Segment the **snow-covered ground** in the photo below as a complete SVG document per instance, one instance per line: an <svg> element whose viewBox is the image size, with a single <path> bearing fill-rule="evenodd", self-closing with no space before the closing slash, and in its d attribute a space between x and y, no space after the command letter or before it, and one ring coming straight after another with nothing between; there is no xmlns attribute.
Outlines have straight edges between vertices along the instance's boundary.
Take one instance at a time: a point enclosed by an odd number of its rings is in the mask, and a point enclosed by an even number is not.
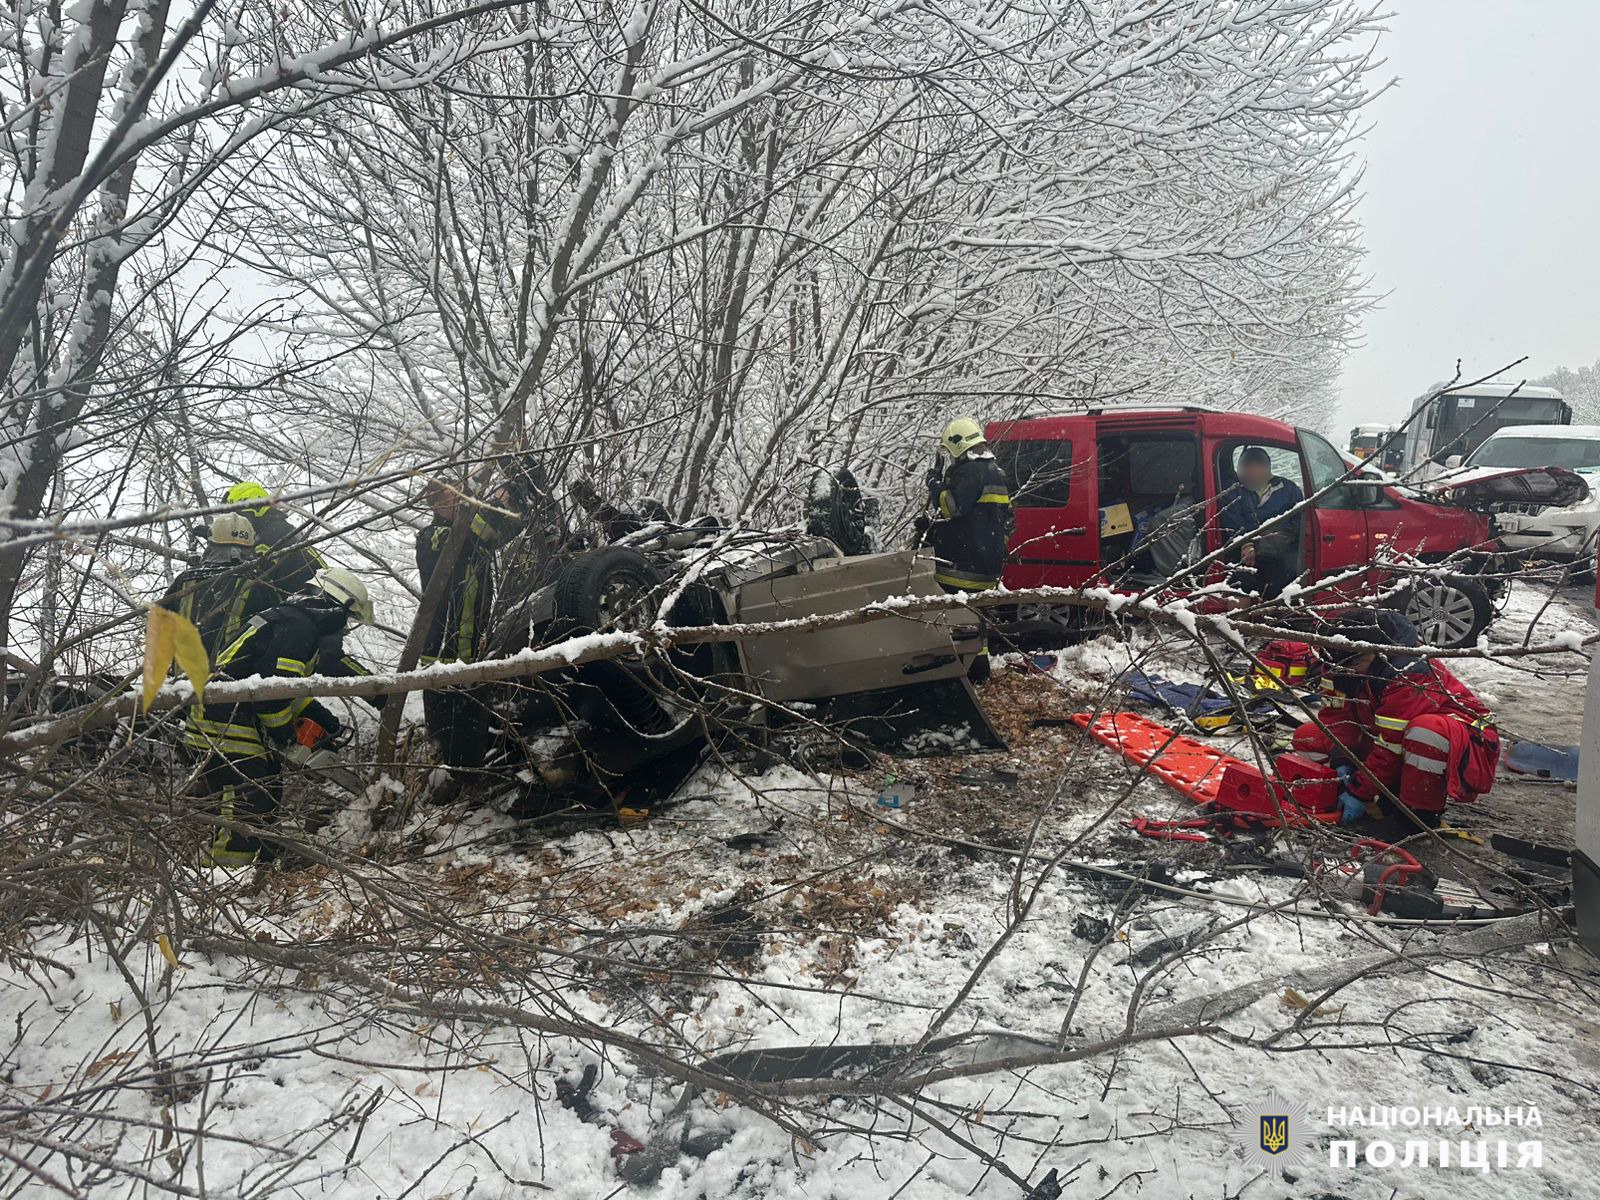
<svg viewBox="0 0 1600 1200"><path fill-rule="evenodd" d="M135 939L118 965L84 930L42 930L36 959L0 986L5 1119L32 1105L11 1147L38 1166L22 1194L400 1197L826 1197L1022 1197L1054 1169L1071 1197L1587 1197L1600 1195L1600 1046L1595 965L1536 926L1536 917L1449 931L1365 920L1332 889L1282 875L1217 870L1223 852L1132 839L1105 810L1122 793L1126 767L1058 721L1091 700L1152 641L1094 642L1061 654L1045 675L1014 664L989 691L1013 751L950 763L906 764L917 797L898 814L873 807L882 770L817 779L781 767L743 778L732 765L704 767L685 802L639 826L529 842L496 813L426 815L409 832L412 861L373 870L366 889L323 867L221 884L214 925L259 953L207 953L204 941ZM719 1051L771 1046L916 1042L931 1030L1006 1034L942 1061L953 1069L912 1089L816 1085L785 1109L787 1128L714 1085L695 1087L580 1030L614 1030L702 1068ZM1521 666L1473 663L1462 672L1493 696L1508 730L1574 741L1582 679L1575 659L1531 675ZM1280 1178L1246 1160L1259 1115L1301 1106L1292 1136L1310 1140L1305 1160ZM1514 596L1503 628L1587 629L1588 615L1564 599L1542 613L1532 594ZM1474 1121L1333 1128L1327 1112L1359 1107ZM1330 1141L1392 1143L1394 1165L1330 1165ZM1126 803L1164 816L1182 809L1149 781ZM592 1063L601 1069L586 1106L557 1098ZM407 970L360 988L339 973L387 962ZM1010 766L1017 784L963 785L955 774ZM149 1183L86 1171L83 1158L137 1167ZM1539 1124L1488 1124L1483 1114L1535 1108ZM1382 964L1315 1005L1343 968ZM433 915L472 935L456 948L439 944ZM39 1148L54 1139L82 1147L78 1167ZM1165 865L1150 889L1117 877ZM1156 650L1151 661L1176 678L1185 664ZM964 1062L1019 1055L969 1076ZM549 1031L558 1019L578 1023L578 1036ZM1534 1140L1540 1165L1516 1166Z"/></svg>

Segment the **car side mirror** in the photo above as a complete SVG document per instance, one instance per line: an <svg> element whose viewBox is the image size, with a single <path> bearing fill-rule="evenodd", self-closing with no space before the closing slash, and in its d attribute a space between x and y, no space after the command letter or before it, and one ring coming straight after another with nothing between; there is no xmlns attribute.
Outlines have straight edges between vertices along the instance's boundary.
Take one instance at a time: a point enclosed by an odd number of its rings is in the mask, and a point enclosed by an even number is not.
<svg viewBox="0 0 1600 1200"><path fill-rule="evenodd" d="M1452 454L1447 457L1445 463L1445 468L1450 469L1461 467L1463 460L1463 456L1459 454Z"/></svg>
<svg viewBox="0 0 1600 1200"><path fill-rule="evenodd" d="M1346 492L1357 507L1373 507L1382 503L1384 486L1380 481L1356 479L1348 482L1344 485Z"/></svg>

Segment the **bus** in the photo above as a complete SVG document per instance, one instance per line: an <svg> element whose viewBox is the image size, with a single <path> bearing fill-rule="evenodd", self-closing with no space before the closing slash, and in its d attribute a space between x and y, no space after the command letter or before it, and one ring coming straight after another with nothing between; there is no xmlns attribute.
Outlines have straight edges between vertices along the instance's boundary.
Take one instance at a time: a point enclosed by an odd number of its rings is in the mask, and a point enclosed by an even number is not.
<svg viewBox="0 0 1600 1200"><path fill-rule="evenodd" d="M1413 402L1400 473L1420 480L1434 477L1447 467L1459 464L1493 433L1511 425L1570 425L1573 413L1560 391L1548 387L1481 384L1458 388L1442 393L1431 390Z"/></svg>

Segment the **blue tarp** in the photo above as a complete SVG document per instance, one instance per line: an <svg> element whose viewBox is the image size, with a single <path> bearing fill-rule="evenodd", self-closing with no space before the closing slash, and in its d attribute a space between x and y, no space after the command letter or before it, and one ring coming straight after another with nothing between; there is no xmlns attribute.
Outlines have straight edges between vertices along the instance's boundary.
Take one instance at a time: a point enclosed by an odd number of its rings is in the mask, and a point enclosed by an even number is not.
<svg viewBox="0 0 1600 1200"><path fill-rule="evenodd" d="M1579 751L1577 746L1549 746L1529 741L1512 741L1503 761L1507 771L1552 779L1576 780L1578 776Z"/></svg>
<svg viewBox="0 0 1600 1200"><path fill-rule="evenodd" d="M1191 717L1217 716L1235 711L1237 706L1234 700L1198 684L1177 683L1135 670L1126 676L1129 697L1134 700L1175 711ZM1265 721L1274 718L1278 711L1272 704L1255 704L1248 709L1251 719Z"/></svg>

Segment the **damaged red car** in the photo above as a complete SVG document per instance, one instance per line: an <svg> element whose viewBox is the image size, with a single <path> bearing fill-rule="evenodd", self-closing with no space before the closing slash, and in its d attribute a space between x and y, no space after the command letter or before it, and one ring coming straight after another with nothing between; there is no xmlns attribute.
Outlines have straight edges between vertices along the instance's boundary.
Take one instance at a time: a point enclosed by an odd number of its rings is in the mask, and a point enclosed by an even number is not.
<svg viewBox="0 0 1600 1200"><path fill-rule="evenodd" d="M1265 448L1277 473L1319 497L1300 514L1297 567L1301 590L1322 583L1318 599L1352 602L1379 598L1405 611L1429 644L1454 647L1474 644L1492 620L1510 563L1493 527L1495 510L1512 503L1572 504L1587 496L1588 486L1577 473L1557 467L1512 471L1430 491L1353 474L1350 464L1324 436L1263 416L1199 408L1106 407L1071 414L993 422L986 437L1009 482L1016 520L1003 584L1013 590L1045 586L1104 587L1135 593L1178 578L1189 589L1222 580L1227 568L1221 561L1198 565L1223 546L1217 519L1218 499L1236 484L1239 455L1248 445ZM1022 638L1057 637L1085 618L1080 611L1044 605L1019 607L1006 623Z"/></svg>

